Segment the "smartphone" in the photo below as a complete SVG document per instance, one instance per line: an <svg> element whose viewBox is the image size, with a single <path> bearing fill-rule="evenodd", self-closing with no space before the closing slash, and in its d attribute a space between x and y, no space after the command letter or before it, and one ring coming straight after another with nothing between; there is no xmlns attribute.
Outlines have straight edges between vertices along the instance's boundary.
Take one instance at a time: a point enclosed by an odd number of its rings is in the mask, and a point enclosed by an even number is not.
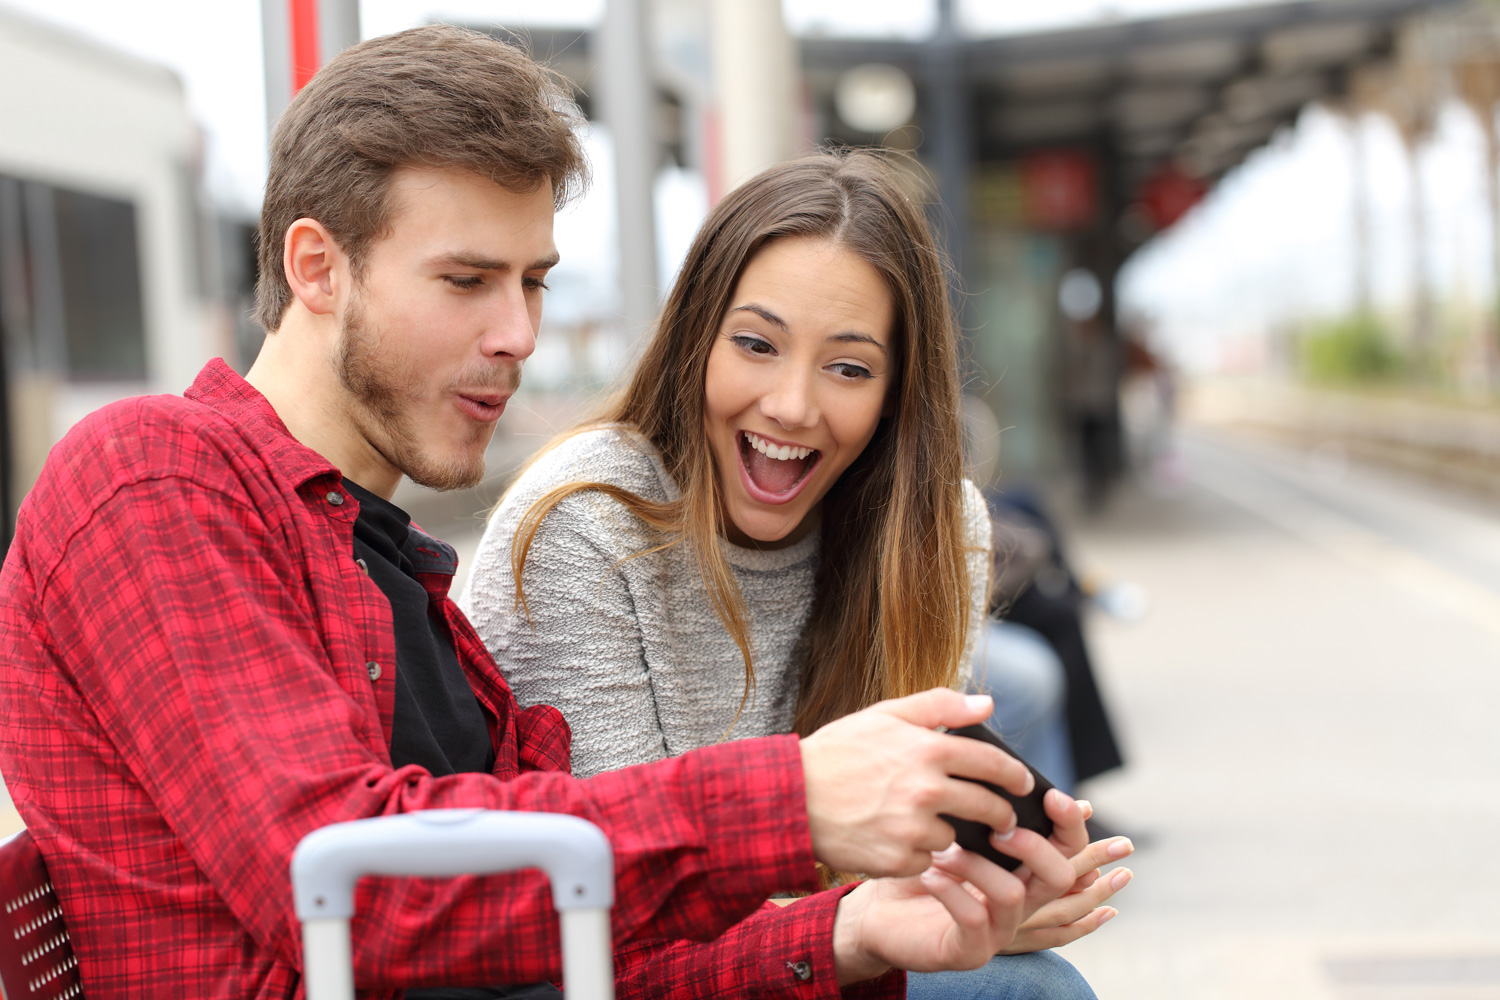
<svg viewBox="0 0 1500 1000"><path fill-rule="evenodd" d="M977 724L965 727L946 730L949 734L984 741L996 747L1025 764L1035 778L1035 786L1030 794L1020 797L991 783L967 778L961 779L975 781L1006 799L1015 810L1019 826L1035 831L1044 837L1050 837L1055 826L1043 807L1043 798L1048 790L1054 787L1048 779L1022 758L997 735L985 725ZM955 840L965 849L977 853L1008 870L1013 870L1020 866L1020 861L995 849L989 840L990 828L981 823L940 813L941 818L952 825L956 832Z"/></svg>

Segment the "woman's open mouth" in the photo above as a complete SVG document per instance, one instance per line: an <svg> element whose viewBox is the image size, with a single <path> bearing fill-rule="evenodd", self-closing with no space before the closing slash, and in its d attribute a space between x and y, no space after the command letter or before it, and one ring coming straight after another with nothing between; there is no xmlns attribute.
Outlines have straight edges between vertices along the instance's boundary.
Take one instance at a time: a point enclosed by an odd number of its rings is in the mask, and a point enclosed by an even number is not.
<svg viewBox="0 0 1500 1000"><path fill-rule="evenodd" d="M742 480L751 498L763 503L780 504L788 502L798 495L822 457L821 452L813 448L778 443L747 431L741 431L737 434Z"/></svg>

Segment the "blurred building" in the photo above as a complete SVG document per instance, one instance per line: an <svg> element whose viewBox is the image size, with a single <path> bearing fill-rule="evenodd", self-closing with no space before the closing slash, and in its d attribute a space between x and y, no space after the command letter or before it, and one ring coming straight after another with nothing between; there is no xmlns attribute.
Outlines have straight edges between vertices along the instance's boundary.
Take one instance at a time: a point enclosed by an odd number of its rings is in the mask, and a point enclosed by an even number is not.
<svg viewBox="0 0 1500 1000"><path fill-rule="evenodd" d="M1118 382L1129 359L1142 357L1116 304L1116 278L1130 254L1180 219L1226 175L1313 103L1344 104L1373 72L1389 68L1412 21L1456 5L1448 0L1310 0L1244 4L1204 12L1020 34L986 35L960 23L957 0L936 0L936 29L925 39L814 37L792 38L801 79L787 123L793 150L828 141L909 149L923 168L912 180L939 203L933 215L960 277L956 305L965 326L971 371L965 383L991 410L1003 432L1000 468L1009 480L1049 476L1081 464L1103 465L1106 478L1121 468ZM722 38L716 23L753 7L779 18L778 0L712 4L630 0L648 22L650 89L657 109L649 127L631 133L658 158L701 170L712 202L744 172L728 160L748 110L736 110L736 102L758 85L735 74L734 50L776 50L775 34L761 17L764 44ZM579 84L592 111L602 90L615 85L599 69L600 30L527 30L534 50ZM785 101L780 91L762 87L768 105Z"/></svg>
<svg viewBox="0 0 1500 1000"><path fill-rule="evenodd" d="M976 376L969 384L991 407L1004 428L1001 468L1012 478L1047 474L1070 457L1109 476L1120 468L1118 380L1131 354L1115 294L1116 276L1131 253L1182 217L1223 177L1313 102L1342 102L1369 68L1390 62L1405 24L1448 5L1440 0L1321 0L1248 4L1206 12L1001 37L975 37L961 30L952 0L939 0L939 27L931 38L915 42L804 38L800 50L816 136L852 143L880 142L914 149L936 181L943 204L939 219L962 280L961 308ZM861 105L880 106L883 94L905 88L913 94L906 120L858 121Z"/></svg>
<svg viewBox="0 0 1500 1000"><path fill-rule="evenodd" d="M201 205L198 180L199 138L178 80L171 72L0 7L0 229L0 356L3 426L0 442L0 499L4 513L0 550L8 541L16 505L37 474L48 450L79 417L113 399L142 392L181 391L210 355L238 358L235 312L225 304L249 287L246 228L218 223Z"/></svg>

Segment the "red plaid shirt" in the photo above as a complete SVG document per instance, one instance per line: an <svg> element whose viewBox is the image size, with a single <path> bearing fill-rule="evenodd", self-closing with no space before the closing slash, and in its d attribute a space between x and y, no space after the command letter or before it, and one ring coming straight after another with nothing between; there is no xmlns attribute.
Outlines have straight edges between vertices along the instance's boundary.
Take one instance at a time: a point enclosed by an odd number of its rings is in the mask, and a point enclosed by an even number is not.
<svg viewBox="0 0 1500 1000"><path fill-rule="evenodd" d="M580 782L567 774L569 732L559 713L545 706L520 711L484 646L447 596L448 575L423 575L451 628L458 654L489 720L497 759L493 773L432 777L416 765L393 770L389 756L395 653L389 603L352 560L351 534L358 507L330 463L292 438L263 396L216 360L185 395L128 399L89 416L56 448L24 505L0 581L0 767L58 887L90 1000L124 997L300 997L300 942L287 878L291 850L312 829L348 819L443 807L543 810L576 814L599 824L612 839L618 877L612 928L621 947L620 995L836 996L830 946L834 899L827 895L776 913L764 908L716 942L692 944L730 929L777 890L810 887L814 879L799 753L793 737L737 742ZM396 997L403 986L538 981L560 975L558 931L543 876L529 873L445 881L368 879L361 885L354 928L356 978L366 997ZM894 974L854 992L900 995L902 983Z"/></svg>

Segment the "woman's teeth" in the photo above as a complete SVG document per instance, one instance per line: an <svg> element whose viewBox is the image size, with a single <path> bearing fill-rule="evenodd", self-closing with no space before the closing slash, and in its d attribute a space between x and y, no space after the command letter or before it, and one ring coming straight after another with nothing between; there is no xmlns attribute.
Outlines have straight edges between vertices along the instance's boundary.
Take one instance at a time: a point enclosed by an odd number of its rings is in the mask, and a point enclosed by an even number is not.
<svg viewBox="0 0 1500 1000"><path fill-rule="evenodd" d="M769 458L778 460L805 459L816 450L804 447L797 447L786 445L776 446L750 432L744 432L747 440L751 447Z"/></svg>

